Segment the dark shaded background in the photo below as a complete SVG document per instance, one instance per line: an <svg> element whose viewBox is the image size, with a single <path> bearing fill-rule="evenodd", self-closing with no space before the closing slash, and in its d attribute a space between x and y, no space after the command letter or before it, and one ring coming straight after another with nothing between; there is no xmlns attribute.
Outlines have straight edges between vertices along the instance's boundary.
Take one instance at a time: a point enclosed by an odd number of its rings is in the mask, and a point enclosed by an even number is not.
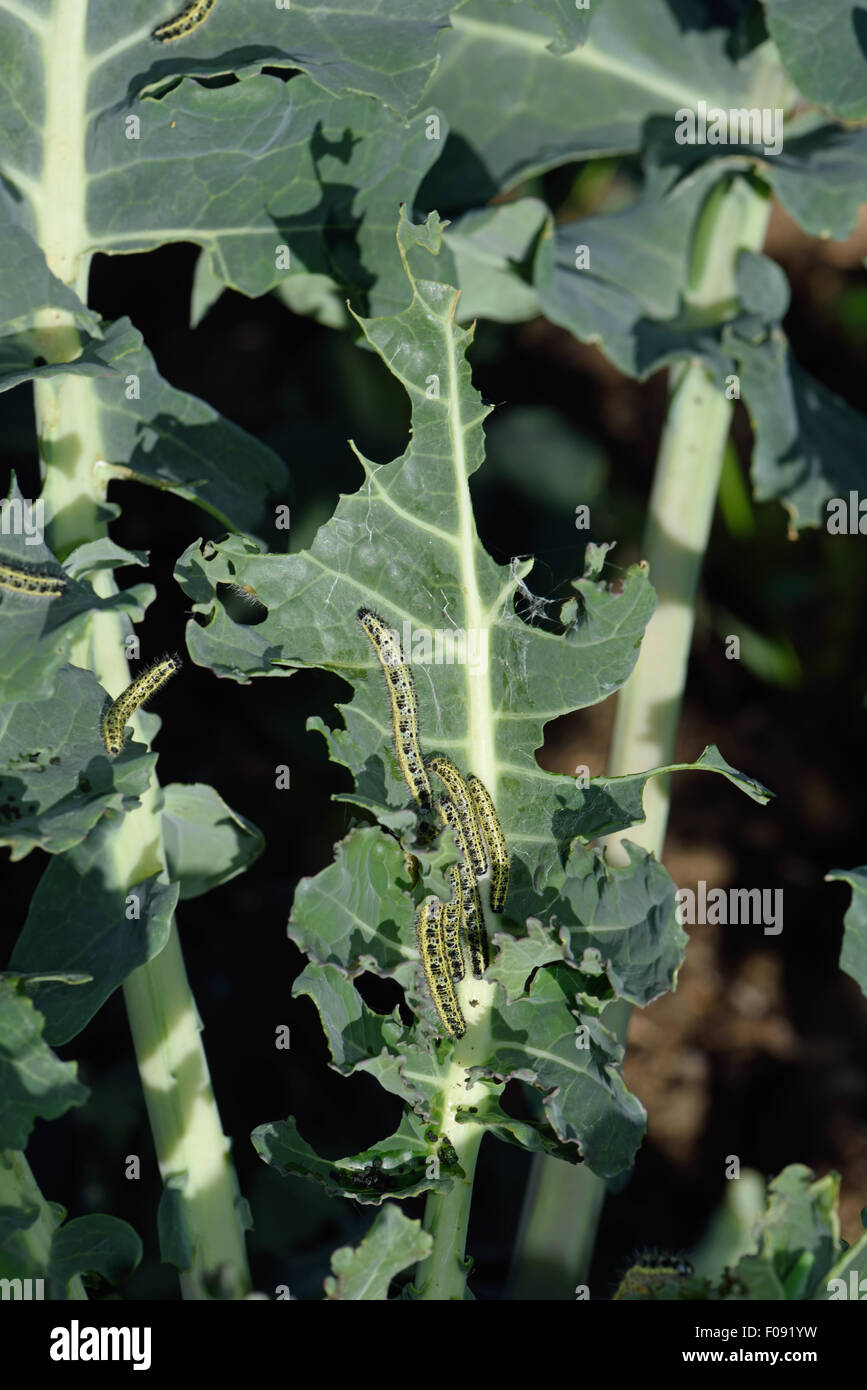
<svg viewBox="0 0 867 1390"><path fill-rule="evenodd" d="M649 1132L629 1185L606 1205L591 1283L595 1297L608 1294L617 1269L637 1245L690 1248L722 1199L727 1154L769 1176L794 1160L843 1175L843 1234L856 1240L867 1195L867 1003L837 965L848 888L822 882L828 869L864 863L865 680L864 539L809 533L789 541L781 507L737 505L737 471L729 469L726 509L717 515L705 570L677 757L690 760L715 741L730 762L775 790L777 799L762 809L718 777L695 774L677 778L665 861L678 884L785 888L785 927L777 938L746 927L694 927L678 991L633 1016L625 1079L649 1109ZM401 1104L365 1076L343 1080L327 1068L327 1051L312 1003L289 993L304 960L284 932L295 884L327 865L350 812L328 798L348 785L348 773L327 763L322 739L304 729L311 713L331 721L348 688L330 675L305 673L240 686L190 665L159 697L161 781L208 782L266 833L267 851L245 876L179 908L179 926L222 1117L257 1224L249 1243L256 1287L288 1284L296 1298L318 1298L332 1249L363 1236L376 1210L325 1198L314 1185L278 1177L256 1157L247 1135L255 1125L293 1113L307 1141L334 1158L360 1150L397 1126ZM557 608L590 540L618 540L611 562L622 567L637 558L665 399L664 375L642 384L625 379L597 353L541 319L519 326L480 324L471 357L476 385L498 408L489 422L489 461L473 483L480 535L498 561L533 552L540 558L528 584ZM406 447L407 398L377 357L354 349L351 338L289 314L274 296L254 303L227 292L195 332L187 327L195 248L178 245L146 256L95 259L90 303L108 318L129 314L169 382L202 397L281 453L293 473L291 550L303 549L343 492L362 481L346 439L384 463ZM88 1105L49 1125L39 1121L28 1153L44 1193L78 1215L102 1209L129 1220L145 1240L145 1262L122 1296L176 1299L177 1277L159 1262L155 1220L160 1184L119 991L80 1037L63 1049L94 1093ZM859 405L867 366L867 227L843 247L811 241L776 212L767 246L793 278L793 304L786 324L800 362L853 405ZM125 509L112 534L122 545L150 550L158 597L139 630L143 660L184 645L185 601L171 574L175 559L192 540L221 530L195 507L144 486L112 485ZM477 1298L502 1299L530 1159L488 1137L482 1148L469 1236ZM614 702L549 724L540 761L551 770L604 772ZM6 457L27 496L38 495L29 393L23 387L1 398ZM0 951L5 964L45 860L35 852L3 875L7 902ZM572 167L523 188L567 208L581 174ZM766 640L754 660L726 661L723 638L739 621ZM575 531L574 507L592 498L592 532ZM138 1184L124 1180L124 1159L140 1153L145 1174ZM749 427L741 411L734 432L742 460L748 458ZM272 1039L280 1023L291 1027L292 1050L276 1052ZM276 765L291 766L291 791L275 790ZM513 1085L506 1104L518 1113L526 1101Z"/></svg>

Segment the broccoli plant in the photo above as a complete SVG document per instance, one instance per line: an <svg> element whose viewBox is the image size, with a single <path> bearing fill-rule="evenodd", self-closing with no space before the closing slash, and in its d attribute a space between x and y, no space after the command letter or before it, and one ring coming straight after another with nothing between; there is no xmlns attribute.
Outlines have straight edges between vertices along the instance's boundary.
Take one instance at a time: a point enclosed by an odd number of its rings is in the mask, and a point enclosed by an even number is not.
<svg viewBox="0 0 867 1390"><path fill-rule="evenodd" d="M865 198L864 59L842 0L816 11L806 2L603 0L589 9L547 0L464 0L434 8L420 0L252 5L200 0L179 11L153 0L0 0L0 388L32 410L31 456L11 473L0 525L0 838L14 864L32 854L43 869L0 981L0 1277L43 1280L51 1298L83 1300L94 1277L122 1285L142 1258L140 1236L114 1214L65 1213L44 1192L24 1153L34 1129L89 1101L74 1061L58 1056L121 989L163 1192L153 1225L186 1299L246 1299L252 1292L244 1235L251 1222L222 1127L177 927L178 910L254 865L264 837L213 785L160 780L157 715L142 708L193 666L238 685L314 668L341 676L350 692L333 721L309 721L352 785L339 794L350 822L327 867L286 889L290 936L307 958L294 993L317 1009L337 1072L368 1075L404 1106L398 1129L357 1154L320 1156L288 1118L258 1124L252 1142L268 1165L379 1212L363 1240L334 1252L327 1299L386 1299L394 1279L406 1298L470 1297L466 1241L477 1155L485 1134L534 1154L518 1269L531 1272L538 1251L565 1250L561 1297L586 1276L605 1185L629 1170L645 1129L644 1109L620 1076L628 1014L674 986L686 943L663 853L671 772L713 772L762 805L771 794L711 746L687 764L673 757L699 581L737 400L749 415L753 497L784 506L792 536L809 527L858 535L865 419L796 362L786 331L788 278L763 249L773 200L810 236L847 238ZM181 241L198 248L188 314L197 326L225 290L274 299L380 361L408 395L412 428L405 453L387 463L357 455L358 476L308 546L291 545L288 460L202 400L168 382L130 318L103 319L90 304L93 258L143 253ZM639 561L618 568L575 482L585 527L562 603L533 592L532 558L489 554L477 532L471 481L484 466L487 415L468 360L476 320L515 324L541 315L635 379L668 371L668 402ZM833 1221L820 1257L797 1234L806 1202L831 1200L790 1167L779 1180L772 1271L742 1264L723 1296L818 1297L819 1278L845 1274ZM193 509L174 574L189 611L185 651L173 652L152 617L151 551L121 544L113 527L143 487ZM553 774L537 763L546 723L620 693L607 776ZM841 964L864 988L863 869L833 871L854 888ZM675 1266L639 1263L627 1295L657 1297ZM400 997L389 1014L364 997L377 975ZM534 447L521 470L543 478L551 460ZM425 1195L424 1220L405 1216L395 1202ZM295 469L312 468L301 443L283 449Z"/></svg>

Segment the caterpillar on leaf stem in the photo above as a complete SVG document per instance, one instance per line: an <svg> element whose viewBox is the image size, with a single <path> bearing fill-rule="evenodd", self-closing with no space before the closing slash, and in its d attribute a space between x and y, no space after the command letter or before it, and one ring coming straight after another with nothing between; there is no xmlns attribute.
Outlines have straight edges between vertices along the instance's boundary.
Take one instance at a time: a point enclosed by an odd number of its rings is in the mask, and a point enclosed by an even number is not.
<svg viewBox="0 0 867 1390"><path fill-rule="evenodd" d="M423 967L433 1002L439 1017L450 1038L457 1039L464 1035L466 1027L455 992L446 957L443 936L443 918L447 907L436 896L432 895L422 901L416 916L416 931Z"/></svg>
<svg viewBox="0 0 867 1390"><path fill-rule="evenodd" d="M467 862L478 878L487 872L488 864L479 824L470 797L468 785L459 770L451 760L441 754L436 754L427 760L427 768L436 774L446 787L451 801L459 818L466 844Z"/></svg>
<svg viewBox="0 0 867 1390"><path fill-rule="evenodd" d="M15 593L44 598L62 597L68 589L68 580L64 575L41 572L26 565L14 565L6 561L0 561L0 586Z"/></svg>
<svg viewBox="0 0 867 1390"><path fill-rule="evenodd" d="M137 709L162 687L171 676L181 668L182 663L176 655L171 655L157 661L131 683L111 704L102 717L101 733L107 752L113 757L118 755L123 748L125 727Z"/></svg>
<svg viewBox="0 0 867 1390"><path fill-rule="evenodd" d="M467 943L473 975L481 979L488 964L488 945L477 885L469 866L470 862L470 852L462 819L455 805L448 796L438 799L437 808L444 826L452 828L463 862L456 866L457 872L452 875L453 890L457 888L461 917L461 924Z"/></svg>
<svg viewBox="0 0 867 1390"><path fill-rule="evenodd" d="M479 778L470 775L467 785L476 815L482 828L490 860L491 881L490 898L491 911L497 914L502 913L507 897L510 874L510 859L507 842L491 796Z"/></svg>
<svg viewBox="0 0 867 1390"><path fill-rule="evenodd" d="M422 810L428 810L431 802L431 789L419 743L418 704L412 670L404 660L398 637L376 613L362 607L356 615L375 652L384 672L391 706L394 745L401 772L414 799Z"/></svg>

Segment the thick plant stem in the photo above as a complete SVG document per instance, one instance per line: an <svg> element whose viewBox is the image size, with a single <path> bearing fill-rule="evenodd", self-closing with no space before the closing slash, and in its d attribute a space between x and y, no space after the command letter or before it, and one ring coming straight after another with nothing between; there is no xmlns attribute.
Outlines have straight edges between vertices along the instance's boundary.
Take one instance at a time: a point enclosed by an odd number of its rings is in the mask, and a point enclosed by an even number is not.
<svg viewBox="0 0 867 1390"><path fill-rule="evenodd" d="M496 990L492 983L467 976L457 986L458 1001L468 1025L465 1035L455 1044L443 1080L437 1118L441 1135L452 1144L463 1172L447 1193L430 1192L426 1205L423 1226L433 1238L432 1254L417 1266L416 1290L426 1300L459 1300L465 1298L468 1269L465 1260L466 1238L476 1161L484 1130L482 1124L457 1122L456 1110L475 1107L479 1116L499 1089L478 1081L467 1087L467 1068L486 1062L491 1050L491 1014ZM458 505L458 539L467 631L481 632L489 627L494 613L485 606L474 561L476 531L468 480L465 433L462 423L459 358L451 322L445 328L443 346ZM494 748L490 675L487 666L472 673L467 698L469 743L473 750L473 770L497 801L497 761ZM489 939L497 924L483 907Z"/></svg>
<svg viewBox="0 0 867 1390"><path fill-rule="evenodd" d="M672 762L693 631L696 588L706 550L733 408L721 381L713 379L700 361L680 363L670 372L669 407L658 457L642 550L660 603L647 629L635 669L619 696L609 764L610 776L620 776ZM583 1166L571 1168L549 1157L534 1159L534 1180L527 1200L516 1254L513 1297L533 1299L574 1297L574 1287L586 1283L605 1192L605 1182ZM736 255L742 249L759 250L763 244L769 210L768 199L739 177L712 197L698 232L689 302L697 309L723 309L733 298ZM626 839L661 857L669 810L668 777L650 778L644 793L645 822L606 838L608 861L615 866L629 862L621 841ZM624 1042L631 1008L619 999L605 1009L602 1021Z"/></svg>
<svg viewBox="0 0 867 1390"><path fill-rule="evenodd" d="M163 1232L171 1230L170 1248L163 1251L179 1264L184 1298L244 1298L250 1287L244 1244L245 1223L227 1139L223 1135L200 1034L200 1026L173 921L168 944L157 958L138 968L124 984L124 994L161 1174L171 1193L172 1221L160 1222ZM99 404L88 381L68 379L35 385L45 474L44 495L52 543L58 552L106 533L101 513ZM118 818L107 841L103 870L106 882L123 895L146 877L165 872L160 840L160 789L154 778L138 807ZM114 697L129 683L130 673L124 651L125 621L112 615L95 614L87 637L72 658L90 667ZM70 436L69 419L75 419L74 439L60 469L51 466L57 439ZM115 591L114 579L105 571L94 577L94 587L103 597ZM136 718L136 736L147 742Z"/></svg>
<svg viewBox="0 0 867 1390"><path fill-rule="evenodd" d="M244 1212L212 1089L195 1007L173 921L168 943L160 955L136 970L123 987L164 1189L160 1223L164 1257L178 1266L185 1298L243 1298L251 1288L244 1244ZM86 51L87 0L65 0L52 6L44 48L46 59L45 157L40 178L29 190L36 236L53 273L86 301L89 265L86 207L86 147L90 72ZM61 561L78 545L107 535L105 447L101 429L101 406L91 380L69 375L35 381L34 397L49 542ZM107 836L103 868L105 883L123 895L148 876L166 875L160 837L161 792L155 778L136 809L116 817ZM90 668L113 697L131 680L123 643L129 629L126 618L96 612L71 653L72 663ZM40 352L49 363L68 362L79 355L81 344L75 317L71 312L46 310L36 322ZM97 572L92 585L103 598L117 591L111 573ZM136 737L145 742L144 723L133 720Z"/></svg>
<svg viewBox="0 0 867 1390"><path fill-rule="evenodd" d="M468 1269L464 1258L476 1163L482 1136L482 1127L463 1125L453 1141L464 1178L456 1179L450 1191L444 1194L430 1193L427 1200L423 1226L433 1237L434 1244L430 1257L419 1266L417 1289L421 1298L428 1300L464 1300Z"/></svg>
<svg viewBox="0 0 867 1390"><path fill-rule="evenodd" d="M442 1086L442 1109L438 1127L442 1136L451 1142L463 1173L446 1193L431 1192L427 1198L423 1226L434 1237L431 1255L418 1265L415 1282L418 1295L425 1300L461 1300L465 1299L468 1266L465 1260L466 1240L476 1163L484 1129L482 1124L456 1122L456 1110L476 1107L480 1116L495 1093L489 1084L476 1083L467 1089L467 1068L484 1061L490 1050L490 1011L495 989L490 983L467 977L457 987L458 998L464 1012L470 995L478 1001L479 1020L455 1046Z"/></svg>

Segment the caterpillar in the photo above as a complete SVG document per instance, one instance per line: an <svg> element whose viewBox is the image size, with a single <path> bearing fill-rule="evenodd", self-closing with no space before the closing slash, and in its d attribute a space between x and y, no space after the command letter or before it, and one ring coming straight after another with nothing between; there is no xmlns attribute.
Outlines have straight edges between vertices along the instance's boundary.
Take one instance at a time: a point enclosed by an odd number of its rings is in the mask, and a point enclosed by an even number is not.
<svg viewBox="0 0 867 1390"><path fill-rule="evenodd" d="M473 975L481 979L489 962L488 945L476 882L469 870L469 849L463 825L454 803L447 797L441 797L436 804L442 823L453 830L463 862L456 866L456 873L452 877L453 887L458 890L456 896L460 904L461 924L466 938Z"/></svg>
<svg viewBox="0 0 867 1390"><path fill-rule="evenodd" d="M0 561L0 587L19 593L40 597L51 598L63 596L68 590L68 580L64 575L44 573L25 565L15 566L6 561Z"/></svg>
<svg viewBox="0 0 867 1390"><path fill-rule="evenodd" d="M445 1030L451 1039L459 1039L465 1034L466 1026L457 999L445 955L443 940L443 918L447 907L436 896L430 895L422 901L416 916L416 931L423 967L433 1002Z"/></svg>
<svg viewBox="0 0 867 1390"><path fill-rule="evenodd" d="M445 755L437 754L427 760L427 768L436 774L446 787L463 829L467 851L467 862L479 878L488 871L488 861L479 824L470 796L468 786L458 768Z"/></svg>
<svg viewBox="0 0 867 1390"><path fill-rule="evenodd" d="M157 26L152 32L151 37L156 41L162 43L173 41L183 37L199 27L206 19L216 3L216 0L192 0L176 17Z"/></svg>
<svg viewBox="0 0 867 1390"><path fill-rule="evenodd" d="M490 860L491 872L490 904L492 912L498 914L503 911L508 891L510 874L510 858L505 835L491 796L479 778L470 775L467 785L471 800L483 832Z"/></svg>
<svg viewBox="0 0 867 1390"><path fill-rule="evenodd" d="M464 958L460 940L462 890L458 866L454 865L451 872L452 890L452 900L444 906L442 925L443 944L450 975L453 982L458 982L464 978L465 970Z"/></svg>
<svg viewBox="0 0 867 1390"><path fill-rule="evenodd" d="M686 1279L694 1274L693 1267L687 1259L661 1251L647 1250L636 1252L633 1262L623 1274L616 1290L612 1296L612 1300L624 1300L632 1298L643 1298L654 1299L663 1291L668 1281Z"/></svg>
<svg viewBox="0 0 867 1390"><path fill-rule="evenodd" d="M137 709L144 703L180 668L182 663L175 654L163 658L154 663L126 688L118 698L113 701L102 717L101 733L107 752L113 757L120 753L123 747L125 727Z"/></svg>
<svg viewBox="0 0 867 1390"><path fill-rule="evenodd" d="M415 801L424 812L430 809L431 789L419 743L418 728L418 701L411 669L403 659L400 643L396 635L376 613L361 607L356 615L375 652L384 672L391 706L394 743L400 770Z"/></svg>

